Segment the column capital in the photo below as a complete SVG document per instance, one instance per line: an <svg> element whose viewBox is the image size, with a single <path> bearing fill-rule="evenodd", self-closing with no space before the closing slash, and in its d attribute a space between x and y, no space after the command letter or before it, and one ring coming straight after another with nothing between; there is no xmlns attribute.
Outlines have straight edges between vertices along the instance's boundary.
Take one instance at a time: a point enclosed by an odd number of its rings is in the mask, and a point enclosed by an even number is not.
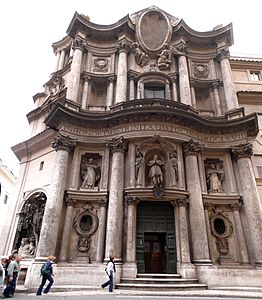
<svg viewBox="0 0 262 300"><path fill-rule="evenodd" d="M65 203L66 201L66 206L74 206L74 205L76 202L76 200L71 198L67 196L66 195Z"/></svg>
<svg viewBox="0 0 262 300"><path fill-rule="evenodd" d="M220 85L220 82L219 81L216 81L212 82L212 88L214 89L218 89Z"/></svg>
<svg viewBox="0 0 262 300"><path fill-rule="evenodd" d="M189 203L189 199L187 198L180 198L176 200L176 205L178 206L182 206L187 207Z"/></svg>
<svg viewBox="0 0 262 300"><path fill-rule="evenodd" d="M127 151L128 147L128 140L124 139L124 138L122 135L121 137L112 139L107 142L107 148L108 146L112 153L116 152L120 152L125 153Z"/></svg>
<svg viewBox="0 0 262 300"><path fill-rule="evenodd" d="M178 73L176 73L178 72L174 73L171 75L170 76L171 79L173 83L176 83L178 79Z"/></svg>
<svg viewBox="0 0 262 300"><path fill-rule="evenodd" d="M127 195L124 196L126 202L127 202L128 205L135 205L137 202L137 197L134 197Z"/></svg>
<svg viewBox="0 0 262 300"><path fill-rule="evenodd" d="M119 53L122 52L129 53L129 52L131 48L129 44L129 43L126 42L126 41L122 41L120 42L116 45L116 49Z"/></svg>
<svg viewBox="0 0 262 300"><path fill-rule="evenodd" d="M51 144L55 151L61 150L65 150L69 152L73 150L76 144L76 142L72 140L69 136L63 136L62 134L58 133L56 137L54 139Z"/></svg>
<svg viewBox="0 0 262 300"><path fill-rule="evenodd" d="M203 205L205 210L210 211L214 211L215 209L215 205L212 203L208 202L204 202Z"/></svg>
<svg viewBox="0 0 262 300"><path fill-rule="evenodd" d="M82 38L80 36L76 36L74 40L73 41L72 46L73 50L79 49L80 50L83 52L85 51L86 47L86 41Z"/></svg>
<svg viewBox="0 0 262 300"><path fill-rule="evenodd" d="M83 72L81 75L83 82L88 82L92 79L91 78L87 73Z"/></svg>
<svg viewBox="0 0 262 300"><path fill-rule="evenodd" d="M253 147L251 143L247 143L245 144L241 144L237 146L231 148L231 152L234 158L238 159L247 157L250 158L253 154Z"/></svg>
<svg viewBox="0 0 262 300"><path fill-rule="evenodd" d="M116 80L116 75L111 75L113 76L109 76L108 79L108 83L111 84L109 83L114 83Z"/></svg>
<svg viewBox="0 0 262 300"><path fill-rule="evenodd" d="M217 55L215 59L216 59L216 61L220 62L224 59L226 58L229 59L230 55L230 53L228 49L222 48L224 49L222 49L218 51L217 50Z"/></svg>
<svg viewBox="0 0 262 300"><path fill-rule="evenodd" d="M189 141L182 144L184 154L187 156L188 155L196 155L202 151L204 147L198 142L194 142L192 138L190 141L189 139Z"/></svg>
<svg viewBox="0 0 262 300"><path fill-rule="evenodd" d="M181 56L186 56L188 52L188 49L185 42L182 41L178 44L171 47L173 48L171 48L174 54L174 55Z"/></svg>
<svg viewBox="0 0 262 300"><path fill-rule="evenodd" d="M107 200L105 199L101 199L101 201L100 199L98 203L100 207L106 207L107 205Z"/></svg>

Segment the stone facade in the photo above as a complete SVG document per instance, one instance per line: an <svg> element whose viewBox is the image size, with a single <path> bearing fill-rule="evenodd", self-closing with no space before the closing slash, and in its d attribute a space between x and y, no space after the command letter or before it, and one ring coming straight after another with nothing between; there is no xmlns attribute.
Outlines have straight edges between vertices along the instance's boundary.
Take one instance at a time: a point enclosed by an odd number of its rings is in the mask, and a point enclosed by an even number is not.
<svg viewBox="0 0 262 300"><path fill-rule="evenodd" d="M97 284L104 280L104 262L113 254L118 265L117 282L123 277L135 278L138 273L179 273L185 278L195 278L208 285L258 285L262 278L262 179L262 151L260 134L261 122L260 111L262 87L262 59L231 58L229 51L233 41L231 24L201 34L193 30L181 19L176 18L156 7L150 7L109 26L97 25L76 13L69 26L66 37L52 45L57 58L56 67L43 92L33 96L37 108L27 115L32 131L32 138L15 146L13 150L22 163L17 194L19 205L12 222L12 231L2 237L5 242L5 254L20 247L26 239L35 239L35 252L23 261L27 272L25 284L30 289L38 284L40 264L50 254L57 256L56 284ZM31 202L40 218L29 220L35 216L31 211L26 218L24 213L28 206Z"/></svg>

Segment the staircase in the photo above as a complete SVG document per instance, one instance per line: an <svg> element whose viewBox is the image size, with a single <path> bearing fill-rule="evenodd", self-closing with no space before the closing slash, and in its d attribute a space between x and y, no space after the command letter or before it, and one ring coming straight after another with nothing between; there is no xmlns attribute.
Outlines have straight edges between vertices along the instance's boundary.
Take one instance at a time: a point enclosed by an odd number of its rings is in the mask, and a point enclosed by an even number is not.
<svg viewBox="0 0 262 300"><path fill-rule="evenodd" d="M198 283L198 279L183 279L180 274L137 274L137 278L134 279L124 278L121 279L121 283L115 285L117 289L149 291L159 291L192 290L206 290L208 285Z"/></svg>

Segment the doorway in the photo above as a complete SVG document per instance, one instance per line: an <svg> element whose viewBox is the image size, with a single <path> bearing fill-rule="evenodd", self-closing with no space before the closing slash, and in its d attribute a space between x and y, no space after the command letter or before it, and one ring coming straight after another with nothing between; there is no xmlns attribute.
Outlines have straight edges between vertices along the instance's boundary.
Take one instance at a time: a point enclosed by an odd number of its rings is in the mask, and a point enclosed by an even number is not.
<svg viewBox="0 0 262 300"><path fill-rule="evenodd" d="M176 273L176 246L175 233L174 210L170 202L158 201L160 202L153 202L145 201L139 203L137 210L137 239L136 243L137 265L138 273Z"/></svg>
<svg viewBox="0 0 262 300"><path fill-rule="evenodd" d="M167 273L166 262L166 233L155 233L151 232L153 233L144 233L144 252L145 268L145 272L148 273Z"/></svg>

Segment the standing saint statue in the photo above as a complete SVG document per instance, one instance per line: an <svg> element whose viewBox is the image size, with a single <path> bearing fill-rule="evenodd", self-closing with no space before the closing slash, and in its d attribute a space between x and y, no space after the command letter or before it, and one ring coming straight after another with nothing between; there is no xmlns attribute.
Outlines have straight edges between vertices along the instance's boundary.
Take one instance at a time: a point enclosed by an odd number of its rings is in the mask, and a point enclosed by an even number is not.
<svg viewBox="0 0 262 300"><path fill-rule="evenodd" d="M224 175L223 168L218 168L218 166L216 164L212 163L207 166L207 174L206 172L207 177L207 181L209 188L209 192L212 193L219 193L223 192L222 186L222 182L224 178Z"/></svg>
<svg viewBox="0 0 262 300"><path fill-rule="evenodd" d="M93 159L94 158L88 158L87 162L85 163L83 167L84 179L80 189L85 189L83 190L90 189L94 189L96 181L100 178L100 175L99 168L95 163Z"/></svg>
<svg viewBox="0 0 262 300"><path fill-rule="evenodd" d="M160 158L159 160L157 155L154 155L153 159L149 161L148 166L150 168L149 171L149 177L150 177L152 182L153 182L154 187L162 186L163 182L163 176L162 167L164 164L161 160Z"/></svg>

